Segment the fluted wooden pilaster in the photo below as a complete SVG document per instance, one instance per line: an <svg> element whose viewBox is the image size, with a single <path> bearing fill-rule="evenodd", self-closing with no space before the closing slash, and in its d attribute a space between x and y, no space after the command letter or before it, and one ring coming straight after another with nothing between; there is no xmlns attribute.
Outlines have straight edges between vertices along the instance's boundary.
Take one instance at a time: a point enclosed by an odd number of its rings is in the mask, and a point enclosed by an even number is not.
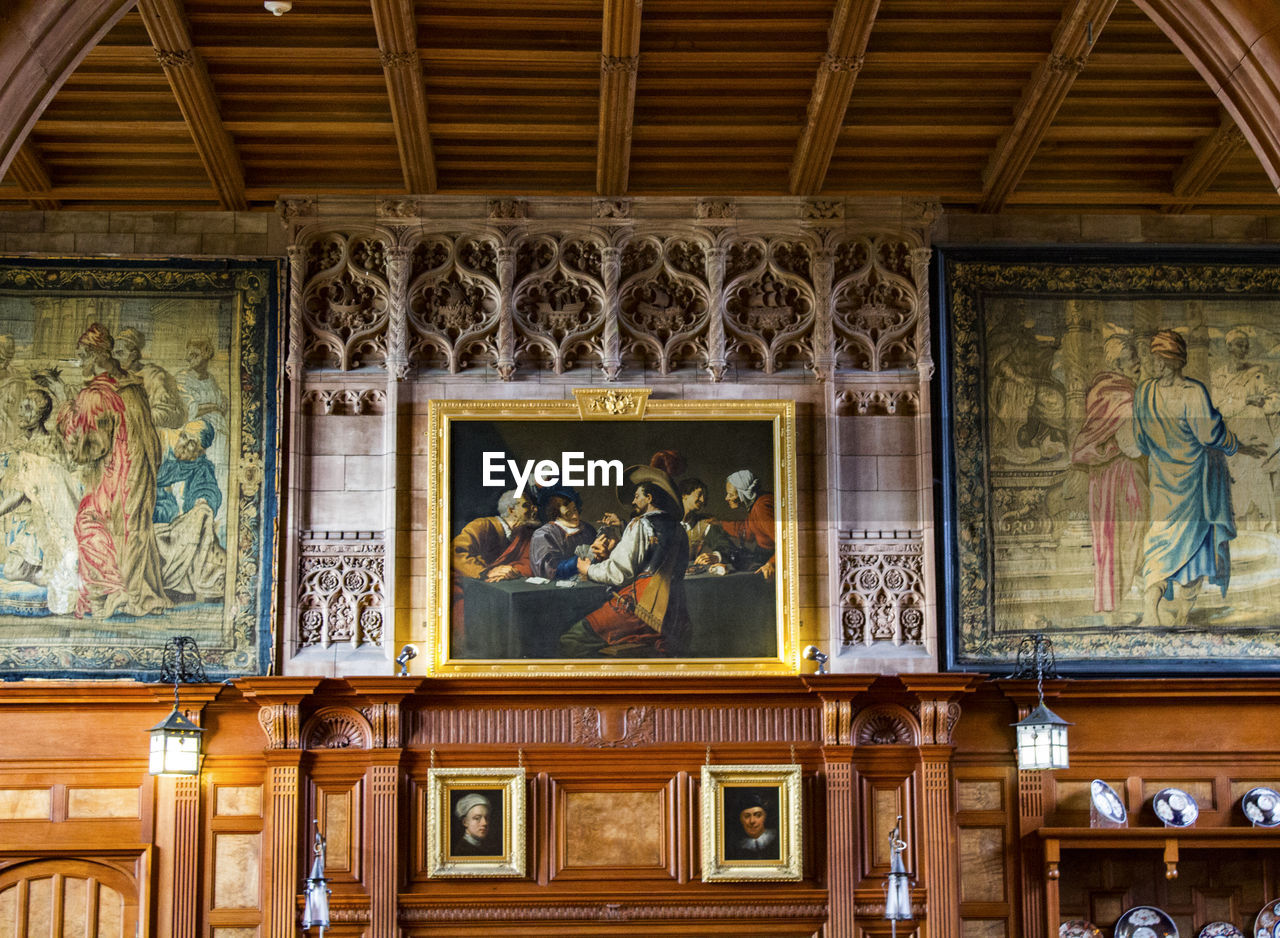
<svg viewBox="0 0 1280 938"><path fill-rule="evenodd" d="M597 153L597 191L599 195L611 196L624 194L628 187L629 166L634 117L634 101L638 74L642 0L606 0L604 4Z"/></svg>
<svg viewBox="0 0 1280 938"><path fill-rule="evenodd" d="M174 804L174 871L171 930L171 938L197 938L201 908L199 900L199 869L200 861L199 842L200 814L199 810L201 782L199 777L179 777L175 779Z"/></svg>
<svg viewBox="0 0 1280 938"><path fill-rule="evenodd" d="M369 834L366 856L367 882L370 895L370 922L368 938L397 938L396 897L398 880L399 830L397 822L399 785L399 750L379 751L378 756L388 758L388 763L369 766L366 775L369 795L367 814Z"/></svg>
<svg viewBox="0 0 1280 938"><path fill-rule="evenodd" d="M385 78L405 186L408 193L433 193L436 189L436 172L428 121L422 65L417 46L417 24L413 0L372 0L371 4L380 50L380 58Z"/></svg>
<svg viewBox="0 0 1280 938"><path fill-rule="evenodd" d="M299 766L303 752L295 749L267 751L268 767L270 861L265 913L264 938L297 938L296 903L299 885L298 854L301 835L299 825Z"/></svg>

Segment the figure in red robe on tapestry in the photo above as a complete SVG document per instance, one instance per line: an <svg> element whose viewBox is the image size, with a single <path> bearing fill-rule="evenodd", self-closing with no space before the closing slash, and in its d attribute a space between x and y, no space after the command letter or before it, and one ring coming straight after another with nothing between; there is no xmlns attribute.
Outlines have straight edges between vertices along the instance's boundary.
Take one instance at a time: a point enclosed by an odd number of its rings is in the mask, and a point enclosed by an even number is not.
<svg viewBox="0 0 1280 938"><path fill-rule="evenodd" d="M1113 613L1129 593L1142 568L1145 537L1148 525L1148 494L1146 461L1137 446L1133 413L1134 395L1140 367L1136 350L1129 337L1113 336L1104 342L1103 353L1106 369L1096 375L1086 394L1084 421L1074 443L1071 462L1089 472L1089 506L1094 566L1094 611Z"/></svg>
<svg viewBox="0 0 1280 938"><path fill-rule="evenodd" d="M56 425L72 460L84 469L86 492L76 511L74 530L79 550L81 589L76 615L105 619L118 613L139 616L162 612L172 605L162 586L162 565L153 526L157 472L162 452L142 380L128 375L112 356L114 340L105 327L93 322L80 337L77 346L86 386L61 408Z"/></svg>

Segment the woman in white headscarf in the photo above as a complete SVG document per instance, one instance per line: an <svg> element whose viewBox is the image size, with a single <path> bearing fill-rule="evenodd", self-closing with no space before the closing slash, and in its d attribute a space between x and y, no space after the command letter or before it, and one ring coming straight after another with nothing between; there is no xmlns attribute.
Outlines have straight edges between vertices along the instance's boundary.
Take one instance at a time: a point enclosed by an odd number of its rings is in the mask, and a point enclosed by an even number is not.
<svg viewBox="0 0 1280 938"><path fill-rule="evenodd" d="M737 548L756 559L765 558L754 571L770 580L776 573L776 527L774 497L771 493L759 491L759 481L749 469L741 469L727 477L725 498L730 509L747 508L746 518L740 521L720 520L715 523ZM704 560L714 563L727 560L722 551L716 551L698 558L699 562ZM709 535L708 542L714 541Z"/></svg>

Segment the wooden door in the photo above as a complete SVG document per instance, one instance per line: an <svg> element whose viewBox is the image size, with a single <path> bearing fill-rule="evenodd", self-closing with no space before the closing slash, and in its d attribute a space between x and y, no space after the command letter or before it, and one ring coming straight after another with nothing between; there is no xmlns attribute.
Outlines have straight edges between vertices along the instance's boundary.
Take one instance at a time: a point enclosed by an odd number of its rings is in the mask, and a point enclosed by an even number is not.
<svg viewBox="0 0 1280 938"><path fill-rule="evenodd" d="M52 859L20 864L0 872L0 936L7 938L136 938L138 915L138 889L132 877L108 865L77 859Z"/></svg>

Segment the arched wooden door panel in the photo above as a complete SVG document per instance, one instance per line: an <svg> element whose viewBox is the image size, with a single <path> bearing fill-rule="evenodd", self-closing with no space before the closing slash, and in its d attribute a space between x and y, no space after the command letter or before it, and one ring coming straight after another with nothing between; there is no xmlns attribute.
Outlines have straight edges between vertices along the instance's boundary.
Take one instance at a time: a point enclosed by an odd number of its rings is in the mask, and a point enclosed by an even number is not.
<svg viewBox="0 0 1280 938"><path fill-rule="evenodd" d="M138 888L131 877L108 865L75 859L52 859L20 864L0 873L0 935L4 938L136 938L138 917Z"/></svg>

